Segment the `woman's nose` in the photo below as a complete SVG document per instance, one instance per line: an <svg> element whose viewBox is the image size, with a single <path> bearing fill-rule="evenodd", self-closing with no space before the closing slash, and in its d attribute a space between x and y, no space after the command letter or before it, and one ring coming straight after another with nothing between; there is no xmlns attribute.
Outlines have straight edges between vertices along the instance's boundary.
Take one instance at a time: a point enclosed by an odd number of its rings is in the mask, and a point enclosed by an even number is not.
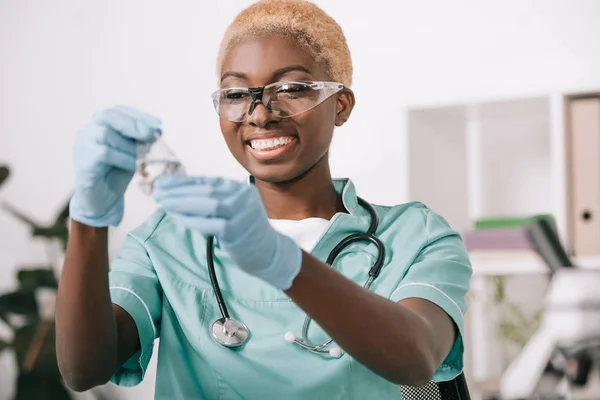
<svg viewBox="0 0 600 400"><path fill-rule="evenodd" d="M259 127L264 127L270 122L274 121L279 119L260 101L256 101L256 102L252 104L249 110L246 120L249 124Z"/></svg>

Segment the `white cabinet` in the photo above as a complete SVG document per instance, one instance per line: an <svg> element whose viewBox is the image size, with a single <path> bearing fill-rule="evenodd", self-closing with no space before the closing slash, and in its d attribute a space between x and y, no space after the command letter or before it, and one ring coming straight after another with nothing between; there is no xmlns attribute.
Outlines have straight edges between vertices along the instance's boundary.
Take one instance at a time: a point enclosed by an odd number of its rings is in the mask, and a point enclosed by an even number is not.
<svg viewBox="0 0 600 400"><path fill-rule="evenodd" d="M566 247L570 248L568 221L568 181L569 163L566 135L567 103L571 97L576 97L585 93L576 91L519 97L465 102L461 104L435 105L409 108L407 116L408 166L408 198L421 201L443 216L461 233L472 227L474 220L481 218L528 216L534 214L551 214L555 217L560 238ZM494 326L498 323L498 310L492 310L494 305L488 296L493 296L489 276L498 275L510 276L508 292L529 311L540 308L547 281L542 275L548 273L544 263L531 258L523 259L508 256L491 260L473 256L474 276L472 286L466 343L466 371L469 381L497 378L508 360L498 352L502 345L498 340ZM600 257L576 258L576 264L586 267L600 267Z"/></svg>

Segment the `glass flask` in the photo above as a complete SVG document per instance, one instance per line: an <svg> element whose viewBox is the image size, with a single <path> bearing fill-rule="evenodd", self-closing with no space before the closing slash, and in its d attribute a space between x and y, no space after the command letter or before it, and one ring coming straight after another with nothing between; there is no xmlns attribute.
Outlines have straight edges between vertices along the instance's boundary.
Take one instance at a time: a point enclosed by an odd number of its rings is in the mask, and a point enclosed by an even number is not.
<svg viewBox="0 0 600 400"><path fill-rule="evenodd" d="M185 170L181 162L173 152L166 144L161 135L154 133L155 140L151 142L140 142L137 146L137 153L136 172L140 178L139 185L143 192L149 195L152 193L155 180L164 175L186 175Z"/></svg>

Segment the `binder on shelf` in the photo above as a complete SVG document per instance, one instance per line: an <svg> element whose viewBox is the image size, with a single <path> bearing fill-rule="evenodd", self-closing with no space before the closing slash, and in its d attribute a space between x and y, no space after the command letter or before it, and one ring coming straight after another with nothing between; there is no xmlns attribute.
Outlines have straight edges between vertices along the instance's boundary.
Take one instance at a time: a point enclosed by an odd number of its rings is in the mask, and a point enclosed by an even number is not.
<svg viewBox="0 0 600 400"><path fill-rule="evenodd" d="M545 266L551 275L561 268L569 268L576 267L560 240L555 223L553 218L529 218L530 222L521 228L475 229L464 234L464 240L469 254L480 262L485 261L501 261L507 264L515 264L532 263Z"/></svg>
<svg viewBox="0 0 600 400"><path fill-rule="evenodd" d="M555 217L551 214L537 214L530 216L520 216L498 217L481 218L474 221L474 226L475 230L484 229L518 228L521 228L536 220L543 219L549 220L553 225L555 222Z"/></svg>
<svg viewBox="0 0 600 400"><path fill-rule="evenodd" d="M553 215L549 214L535 214L537 215L526 216L498 217L479 219L474 222L474 229L464 232L462 236L468 251L495 251L499 250L510 251L519 251L536 250L532 242L527 228L531 224L537 221L546 221L550 228L555 227L555 219Z"/></svg>
<svg viewBox="0 0 600 400"><path fill-rule="evenodd" d="M463 239L471 260L476 264L484 265L501 274L504 269L502 265L506 266L506 271L514 270L517 265L526 266L543 264L543 261L531 241L526 227L527 221L531 221L533 217L494 217L475 221L475 229L468 230L462 234Z"/></svg>
<svg viewBox="0 0 600 400"><path fill-rule="evenodd" d="M463 234L463 239L468 251L495 250L533 250L526 229L522 228L506 228L490 229L492 228L470 230Z"/></svg>
<svg viewBox="0 0 600 400"><path fill-rule="evenodd" d="M569 207L568 214L570 237L570 246L574 255L578 257L600 255L600 96L594 97L589 97L582 98L572 98L567 100L568 114L567 139L568 147L569 175Z"/></svg>

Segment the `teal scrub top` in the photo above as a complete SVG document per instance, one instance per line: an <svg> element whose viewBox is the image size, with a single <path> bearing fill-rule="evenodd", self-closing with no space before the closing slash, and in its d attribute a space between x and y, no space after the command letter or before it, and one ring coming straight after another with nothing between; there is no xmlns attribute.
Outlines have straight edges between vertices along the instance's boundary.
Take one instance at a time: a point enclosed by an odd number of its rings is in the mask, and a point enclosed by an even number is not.
<svg viewBox="0 0 600 400"><path fill-rule="evenodd" d="M111 265L110 290L112 301L126 310L136 322L142 349L127 361L110 380L119 386L134 386L142 380L153 351L155 340L159 338L155 399L218 399L222 400L267 399L400 399L400 391L398 386L378 376L345 353L339 359L312 353L284 340L285 333L291 331L300 336L305 313L281 291L237 268L216 241L214 255L216 272L225 302L232 317L246 324L251 332L250 340L243 348L234 350L215 343L209 331L211 324L221 316L209 278L206 260L206 237L189 230L160 210L128 235ZM452 318L459 331L455 344L433 378L437 381L451 380L463 369L463 340L466 299L472 269L461 237L439 216L420 203L413 202L392 207L376 206L380 221L376 234L384 243L386 251L383 269L370 290L395 302L414 297L426 299L438 305ZM370 215L358 204L354 186L348 179L333 181L349 214L336 214L326 232L311 253L324 262L333 247L350 234L368 231ZM374 244L359 242L350 246L340 254L332 267L362 287L377 255ZM313 343L323 343L329 336L313 321L308 336Z"/></svg>

